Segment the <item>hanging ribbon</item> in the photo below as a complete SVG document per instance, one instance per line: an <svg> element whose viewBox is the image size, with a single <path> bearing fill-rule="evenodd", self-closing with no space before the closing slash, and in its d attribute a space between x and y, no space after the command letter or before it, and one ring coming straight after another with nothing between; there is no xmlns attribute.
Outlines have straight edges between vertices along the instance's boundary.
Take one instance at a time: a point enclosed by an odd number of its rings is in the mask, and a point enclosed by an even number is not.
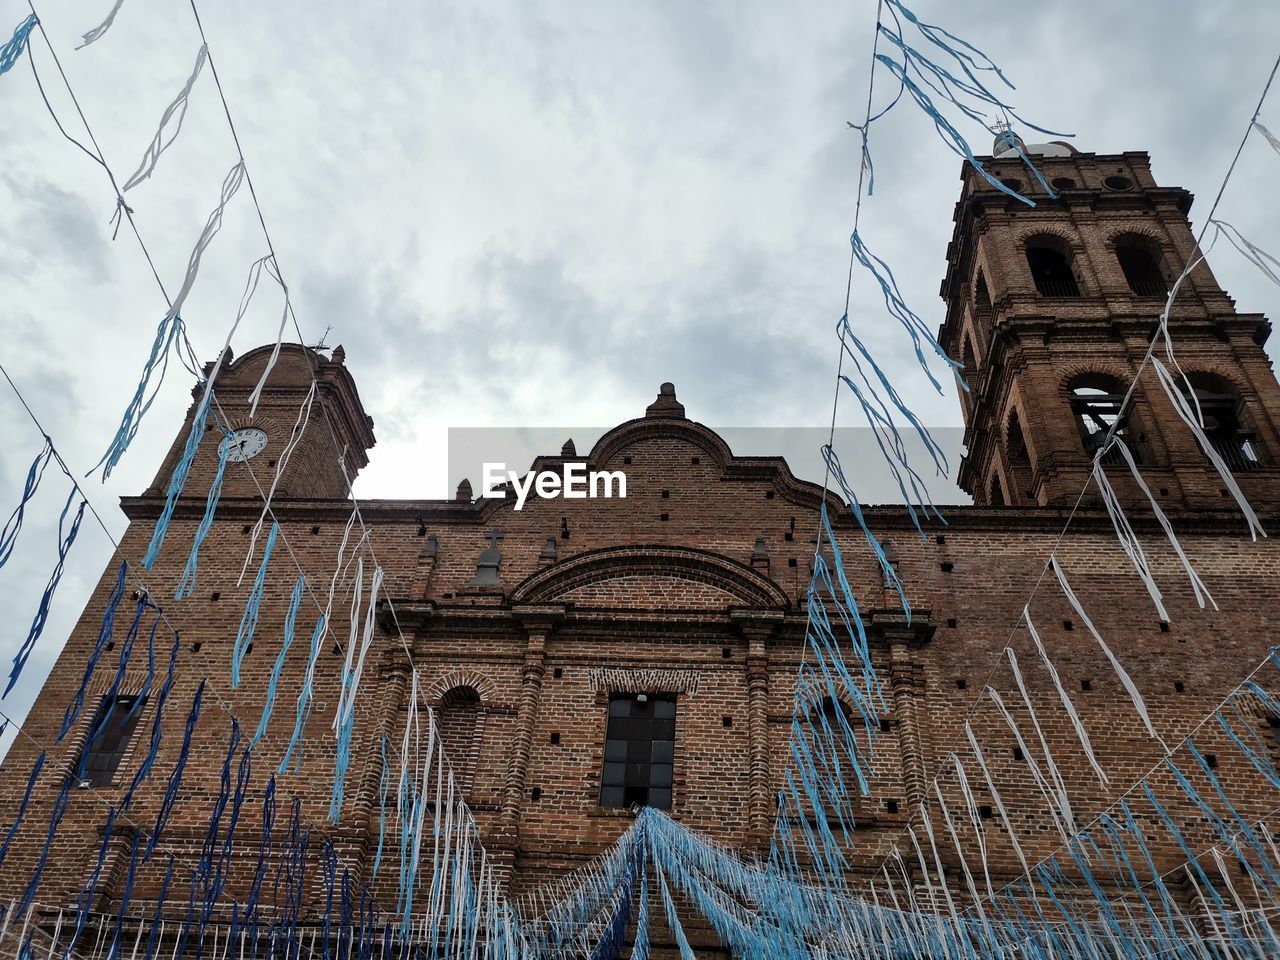
<svg viewBox="0 0 1280 960"><path fill-rule="evenodd" d="M49 580L43 592L26 638L13 659L13 666L4 691L0 696L0 700L8 695L17 681L46 624L53 598L62 577L67 556L76 539L87 504L86 500L81 501L69 528L65 526L69 510L78 490L74 485L59 518L58 558Z"/></svg>
<svg viewBox="0 0 1280 960"><path fill-rule="evenodd" d="M46 759L46 755L43 750L34 762L23 797L14 820L0 845L0 865L3 865L10 846L23 820L32 795L33 790Z"/></svg>
<svg viewBox="0 0 1280 960"><path fill-rule="evenodd" d="M11 555L23 522L26 506L34 495L43 476L44 471L53 455L52 441L46 436L44 445L31 464L24 485L22 496L18 504L0 532L0 567L3 567Z"/></svg>
<svg viewBox="0 0 1280 960"><path fill-rule="evenodd" d="M193 86L207 59L208 53L207 46L202 45L198 51L194 66L186 82L175 98L164 110L158 127L138 167L122 185L121 191L125 193L151 176L161 155L174 141L179 133L188 108L188 100ZM105 26L109 26L119 8L119 1L112 11ZM166 127L174 120L172 132L166 135ZM92 42L86 33L84 46Z"/></svg>
<svg viewBox="0 0 1280 960"><path fill-rule="evenodd" d="M116 16L123 5L124 0L116 0L104 21L82 35L82 43L75 49L81 49L91 44L102 37L110 28L113 24Z"/></svg>
<svg viewBox="0 0 1280 960"><path fill-rule="evenodd" d="M277 686L283 670L287 654L293 642L296 622L305 584L305 578L300 575L296 581L291 595L289 607L286 615L281 649L274 664L269 680L261 719L247 749L252 751L265 733L273 711L277 694Z"/></svg>
<svg viewBox="0 0 1280 960"><path fill-rule="evenodd" d="M85 667L81 682L72 702L66 709L61 727L55 743L60 743L72 726L83 707L85 694L90 680L96 668L97 662L112 636L116 612L123 596L127 563L123 560L118 569L116 581L108 596L98 637Z"/></svg>
<svg viewBox="0 0 1280 960"><path fill-rule="evenodd" d="M149 777L157 758L162 738L162 725L163 715L174 681L177 658L181 642L180 634L175 630L166 674L157 701L149 747L147 752L135 773L128 791L121 803L122 810L129 805L141 784ZM142 701L141 696L135 705L135 710L141 706ZM151 685L148 679L147 689Z"/></svg>
<svg viewBox="0 0 1280 960"><path fill-rule="evenodd" d="M201 704L206 682L202 679L196 691L186 723L181 751L174 768L170 775L159 813L143 859L149 860L155 850L176 801L190 751L192 736L199 717Z"/></svg>
<svg viewBox="0 0 1280 960"><path fill-rule="evenodd" d="M231 687L235 690L239 685L241 664L248 648L252 641L258 620L259 608L264 595L266 571L275 545L279 530L278 523L273 521L264 550L263 557L241 620L233 646L231 670Z"/></svg>
<svg viewBox="0 0 1280 960"><path fill-rule="evenodd" d="M10 39L0 47L0 75L9 71L20 57L28 42L30 33L39 22L37 16L33 13L18 25Z"/></svg>

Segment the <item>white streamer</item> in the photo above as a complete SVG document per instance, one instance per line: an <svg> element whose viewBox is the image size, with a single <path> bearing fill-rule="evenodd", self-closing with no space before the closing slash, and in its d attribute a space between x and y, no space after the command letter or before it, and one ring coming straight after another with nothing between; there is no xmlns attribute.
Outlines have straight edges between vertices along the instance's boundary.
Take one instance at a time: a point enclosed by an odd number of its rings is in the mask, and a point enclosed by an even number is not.
<svg viewBox="0 0 1280 960"><path fill-rule="evenodd" d="M1258 535L1267 536L1255 513L1240 489L1231 472L1204 433L1197 400L1194 414L1186 397L1176 386L1169 371L1159 359L1153 356L1151 360L1160 383L1179 416L1186 424L1236 502L1245 518L1252 539L1256 542Z"/></svg>
<svg viewBox="0 0 1280 960"><path fill-rule="evenodd" d="M219 204L210 215L190 256L183 283L172 301L167 318L178 317L195 281L203 254L221 227L223 213L228 202L238 190L244 178L244 167L242 161L237 161L230 170L224 179Z"/></svg>
<svg viewBox="0 0 1280 960"><path fill-rule="evenodd" d="M256 408L260 399L268 378L278 360L282 345L285 326L291 310L288 288L273 257L271 266L272 276L280 285L284 294L284 304L275 342L272 352L258 382L250 395L250 416L256 415Z"/></svg>
<svg viewBox="0 0 1280 960"><path fill-rule="evenodd" d="M1219 234L1225 235L1230 243L1248 260L1256 266L1273 283L1280 285L1280 261L1248 240L1236 227L1225 221L1215 219L1210 221L1217 229Z"/></svg>
<svg viewBox="0 0 1280 960"><path fill-rule="evenodd" d="M188 106L188 99L194 84L206 61L208 53L207 46L201 45L192 72L183 87L175 98L165 109L156 132L138 168L123 184L121 192L126 192L151 176L161 155L174 141L180 131ZM97 30L106 31L120 6L120 0L106 22ZM176 114L177 118L171 133L165 141L166 127ZM89 34L84 35L85 45L96 40L101 33L91 39Z"/></svg>
<svg viewBox="0 0 1280 960"><path fill-rule="evenodd" d="M1145 495L1156 517L1188 576L1199 607L1203 609L1208 601L1217 611L1218 607L1210 594L1207 587L1194 569L1186 555L1167 517L1159 505L1139 471L1136 463L1127 446L1120 437L1116 435L1111 442L1122 454L1137 484Z"/></svg>
<svg viewBox="0 0 1280 960"><path fill-rule="evenodd" d="M1280 155L1280 139L1277 139L1266 126L1256 119L1252 121L1254 127L1256 127L1276 152Z"/></svg>
<svg viewBox="0 0 1280 960"><path fill-rule="evenodd" d="M1105 654L1113 670L1122 683L1150 736L1160 743L1165 753L1170 751L1153 725L1143 697L1128 673L1098 631L1070 586L1059 560L1055 558L1050 564L1064 594L1076 613Z"/></svg>
<svg viewBox="0 0 1280 960"><path fill-rule="evenodd" d="M117 0L103 22L82 35L82 43L75 49L81 49L96 41L107 32L112 25L116 16L123 4L124 0Z"/></svg>
<svg viewBox="0 0 1280 960"><path fill-rule="evenodd" d="M256 552L256 542L261 533L281 477L288 464L290 457L300 441L310 420L310 415L316 392L316 381L312 378L308 392L300 408L288 441L276 460L275 473L258 519L253 528L249 547L243 564L238 583L242 582L251 560Z"/></svg>
<svg viewBox="0 0 1280 960"><path fill-rule="evenodd" d="M1156 583L1144 551L1136 534L1133 530L1103 469L1099 458L1095 459L1092 468L1093 477L1098 487L1118 541L1146 588L1155 606L1159 619L1167 622L1169 617L1163 603L1162 593ZM1159 362L1153 357L1153 362Z"/></svg>
<svg viewBox="0 0 1280 960"><path fill-rule="evenodd" d="M1109 786L1109 780L1096 757L1087 733L1070 697L1063 684L1056 668L1049 656L1030 616L1029 607L1024 605L1023 618L1029 634L1062 702L1064 708L1070 719L1078 739L1090 764L1104 787Z"/></svg>

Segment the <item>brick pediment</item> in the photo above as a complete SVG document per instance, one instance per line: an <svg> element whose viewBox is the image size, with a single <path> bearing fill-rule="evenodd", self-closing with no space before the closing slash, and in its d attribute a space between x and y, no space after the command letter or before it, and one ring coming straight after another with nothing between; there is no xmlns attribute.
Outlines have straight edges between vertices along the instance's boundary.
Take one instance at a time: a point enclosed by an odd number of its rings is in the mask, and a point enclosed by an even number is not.
<svg viewBox="0 0 1280 960"><path fill-rule="evenodd" d="M650 547L619 547L587 552L536 572L515 589L512 600L536 602L567 601L583 606L616 608L723 609L732 606L771 607L786 608L787 596L773 581L741 563L710 552L687 548L654 546Z"/></svg>

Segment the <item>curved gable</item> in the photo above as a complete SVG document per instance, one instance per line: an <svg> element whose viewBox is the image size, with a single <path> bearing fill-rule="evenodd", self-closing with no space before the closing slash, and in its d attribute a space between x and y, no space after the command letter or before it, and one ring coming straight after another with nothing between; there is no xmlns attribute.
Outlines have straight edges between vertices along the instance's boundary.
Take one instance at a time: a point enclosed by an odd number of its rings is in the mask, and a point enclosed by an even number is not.
<svg viewBox="0 0 1280 960"><path fill-rule="evenodd" d="M668 609L722 609L732 606L787 607L787 596L777 585L748 566L707 551L669 546L612 547L588 552L535 572L513 591L513 601L537 602L568 601L585 606L633 608L659 606Z"/></svg>

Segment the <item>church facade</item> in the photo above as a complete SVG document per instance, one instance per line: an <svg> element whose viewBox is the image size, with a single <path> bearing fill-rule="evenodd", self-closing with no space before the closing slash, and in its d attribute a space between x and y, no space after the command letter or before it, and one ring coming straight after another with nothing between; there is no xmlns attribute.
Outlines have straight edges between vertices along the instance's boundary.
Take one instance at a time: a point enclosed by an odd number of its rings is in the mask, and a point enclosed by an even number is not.
<svg viewBox="0 0 1280 960"><path fill-rule="evenodd" d="M782 458L736 456L665 383L641 415L608 431L589 451L543 455L530 469L561 471L567 462L626 474L626 498L478 499L464 485L454 500L371 500L359 506L369 534L363 563L384 569L374 645L364 672L341 816L328 822L343 651L325 644L315 675L315 708L278 790L393 910L395 875L372 876L383 809L383 744L403 731L415 675L489 854L515 897L597 857L633 820L637 804L657 806L691 829L744 852L767 855L787 763L798 668L806 653L806 599L824 490L794 477ZM1103 464L1143 543L1169 617L1159 617L1089 479L1093 455L1141 366L1170 286L1194 251L1188 192L1155 184L1146 154L1094 155L1059 149L1034 158L1058 199L1032 183L1015 157L987 159L995 174L1038 200L1030 209L965 171L943 286L942 346L963 362L965 449L958 481L974 498L920 533L899 504L863 508L903 583L913 612L907 619L846 506L826 494L846 572L868 628L873 665L887 693L853 836L851 877L871 876L922 802L967 718L982 732L1005 805L1032 824L1044 815L1037 785L998 715L976 706L985 687L1011 683L994 669L1006 647L1027 643L1018 622L1055 546L1083 604L1141 689L1154 724L1171 743L1199 722L1276 641L1280 620L1274 601L1280 554L1269 539L1252 543L1236 505L1147 372L1119 429L1218 606L1202 609L1125 464L1111 456ZM269 686L279 702L254 752L254 770L276 770L288 746L308 655L303 629L323 606L352 508L347 489L374 443L373 427L340 347L328 355L286 344L254 415L249 397L272 351L264 347L227 361L216 382L219 408L236 438L191 597L173 602L219 463L216 431L200 446L156 565L140 577L182 636L156 771L129 808L138 824L154 823L183 737L182 722L203 680L206 696L161 852L174 855L181 878L200 855L234 717L248 736L257 725ZM116 688L110 649L88 683L86 709L59 744L53 742L86 671L118 571L108 568L23 727L50 755L0 874L2 898L18 897L38 865L61 779L72 766L83 771L47 855L39 898L46 924L73 901L96 868L95 909L108 914L119 904L133 828L121 823L97 866L106 806L122 797L147 750L155 702L145 657L135 652ZM1280 513L1280 389L1262 347L1271 329L1264 316L1238 312L1205 263L1192 270L1171 310L1170 331L1214 445L1269 531ZM1040 589L1031 609L1114 786L1097 786L1066 718L1046 723L1045 735L1088 812L1104 807L1160 757L1079 616L1055 590ZM240 575L272 478L301 423L271 501L280 536L235 689L228 679L256 560ZM121 504L131 521L121 551L138 570L189 432L194 403L151 487ZM0 775L0 822L12 822L39 747L19 737ZM295 644L273 678L297 563L309 584ZM1018 867L986 798L980 797L992 870L1013 877ZM245 813L245 855L227 888L238 897L248 883L258 823ZM137 876L135 903L154 902L164 882L159 858ZM1035 701L1058 702L1048 677L1027 671ZM1220 775L1228 783L1246 761L1222 749ZM315 922L324 905L317 880L304 913ZM1047 828L1028 856L1050 853L1057 836ZM254 777L244 809L256 810L265 778ZM306 420L297 420L314 376L319 388ZM1256 716L1258 728L1273 739L1280 717ZM1186 857L1173 846L1154 852L1171 866ZM186 908L185 890L172 894L174 917Z"/></svg>

